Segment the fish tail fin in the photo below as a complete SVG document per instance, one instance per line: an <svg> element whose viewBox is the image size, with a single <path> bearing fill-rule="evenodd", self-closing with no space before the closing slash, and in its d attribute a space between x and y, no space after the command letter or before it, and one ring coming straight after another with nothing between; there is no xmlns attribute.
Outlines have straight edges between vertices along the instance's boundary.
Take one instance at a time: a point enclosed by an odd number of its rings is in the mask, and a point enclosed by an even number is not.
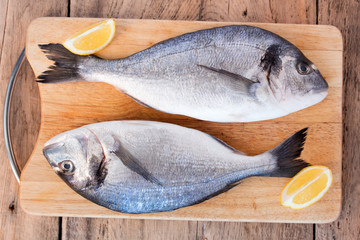
<svg viewBox="0 0 360 240"><path fill-rule="evenodd" d="M310 166L310 164L301 159L297 159L300 155L303 149L306 138L308 128L304 128L285 140L275 148L269 151L276 159L277 163L277 168L269 175L275 177L292 177L305 167Z"/></svg>
<svg viewBox="0 0 360 240"><path fill-rule="evenodd" d="M68 50L61 44L43 44L39 46L42 51L46 54L47 58L55 62L54 65L50 66L48 70L44 71L42 74L37 77L37 82L46 83L74 82L84 81L77 70L79 69L78 65L80 58L84 58L84 56L74 54Z"/></svg>

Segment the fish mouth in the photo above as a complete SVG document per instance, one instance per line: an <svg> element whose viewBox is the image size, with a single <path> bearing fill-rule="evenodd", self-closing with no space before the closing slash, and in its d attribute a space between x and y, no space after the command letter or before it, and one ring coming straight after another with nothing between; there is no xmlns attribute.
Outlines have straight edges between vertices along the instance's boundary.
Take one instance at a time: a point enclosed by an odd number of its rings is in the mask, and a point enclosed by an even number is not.
<svg viewBox="0 0 360 240"><path fill-rule="evenodd" d="M52 161L44 154L48 161L48 162L54 171L58 174L60 171L61 173L61 171L57 163Z"/></svg>
<svg viewBox="0 0 360 240"><path fill-rule="evenodd" d="M58 150L65 145L64 144L63 142L57 142L55 143L49 143L51 144L46 143L43 149L43 154L52 168L53 168L57 173L60 169L58 165L58 164L52 161L50 155Z"/></svg>
<svg viewBox="0 0 360 240"><path fill-rule="evenodd" d="M45 143L43 150L43 152L48 151L51 149L59 148L63 146L65 144L62 142L51 143L47 142L48 143Z"/></svg>
<svg viewBox="0 0 360 240"><path fill-rule="evenodd" d="M50 164L53 169L57 175L58 174L61 172L62 172L58 165L56 163L52 163L52 161Z"/></svg>
<svg viewBox="0 0 360 240"><path fill-rule="evenodd" d="M55 151L65 145L64 144L63 142L58 142L56 143L52 143L50 144L46 143L43 149L43 153L46 158L49 159L48 157L51 152Z"/></svg>
<svg viewBox="0 0 360 240"><path fill-rule="evenodd" d="M329 88L329 86L325 79L320 79L322 80L317 82L309 89L308 93L314 96L315 97L323 99L327 96Z"/></svg>
<svg viewBox="0 0 360 240"><path fill-rule="evenodd" d="M318 88L310 90L309 94L310 92L310 94L318 96L319 98L323 99L327 96L329 88L328 87L324 87L322 88Z"/></svg>
<svg viewBox="0 0 360 240"><path fill-rule="evenodd" d="M324 100L328 94L328 88L318 88L316 89L312 89L305 94L304 97L306 98L301 98L297 100L299 100L299 104L303 106L302 108L305 108L311 106L320 102Z"/></svg>
<svg viewBox="0 0 360 240"><path fill-rule="evenodd" d="M324 88L320 89L314 89L310 92L315 94L322 93L326 93L327 95L328 89L329 88Z"/></svg>
<svg viewBox="0 0 360 240"><path fill-rule="evenodd" d="M329 88L329 86L326 80L322 78L320 81L316 82L317 83L313 85L315 86L313 87L311 92L315 94L327 92Z"/></svg>

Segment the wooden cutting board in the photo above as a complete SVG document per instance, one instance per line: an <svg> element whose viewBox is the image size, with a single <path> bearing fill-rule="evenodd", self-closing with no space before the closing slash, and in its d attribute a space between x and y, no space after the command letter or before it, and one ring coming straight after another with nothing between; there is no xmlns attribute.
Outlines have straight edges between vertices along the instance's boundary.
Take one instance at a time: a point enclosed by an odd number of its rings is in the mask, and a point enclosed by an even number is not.
<svg viewBox="0 0 360 240"><path fill-rule="evenodd" d="M143 107L105 83L85 83L39 84L41 99L41 127L38 140L34 151L22 173L20 187L20 202L23 209L30 214L57 216L110 217L127 218L234 221L322 223L333 221L338 217L341 209L342 112L342 64L343 52L342 37L338 29L332 26L277 24L245 23L269 30L287 39L298 47L318 67L330 86L327 98L319 104L278 119L252 123L216 123L197 120L182 116L167 114ZM52 137L62 132L87 124L104 121L123 119L152 120L173 123L203 131L222 139L234 147L250 155L259 154L270 149L295 132L305 127L310 127L302 158L311 163L325 165L332 170L334 179L333 184L328 193L317 203L303 210L293 210L280 205L280 192L289 179L285 178L253 177L243 180L241 184L227 192L202 203L170 212L146 214L124 214L112 211L88 201L69 188L53 171L42 153L43 144ZM108 47L97 55L103 58L114 59L124 57L149 47L158 42L187 32L224 25L244 23L137 20L116 19L116 36ZM60 43L77 31L102 19L66 18L40 18L32 22L28 30L26 47L28 59L36 75L47 69L51 63L40 50L37 45L47 43Z"/></svg>

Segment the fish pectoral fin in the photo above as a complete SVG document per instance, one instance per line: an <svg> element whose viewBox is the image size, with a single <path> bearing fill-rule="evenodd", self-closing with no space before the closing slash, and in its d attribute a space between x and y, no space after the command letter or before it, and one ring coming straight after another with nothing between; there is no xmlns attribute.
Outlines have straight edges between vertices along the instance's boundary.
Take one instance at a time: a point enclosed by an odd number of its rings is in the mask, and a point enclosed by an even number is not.
<svg viewBox="0 0 360 240"><path fill-rule="evenodd" d="M116 149L110 152L113 153L118 158L122 161L122 163L132 171L138 174L148 181L149 181L162 187L162 183L142 165L140 161L133 156L128 150L124 148L120 142L115 138L116 142Z"/></svg>
<svg viewBox="0 0 360 240"><path fill-rule="evenodd" d="M227 77L231 79L233 84L233 87L237 89L240 92L248 95L250 93L251 96L250 90L250 86L253 84L259 83L258 81L254 81L243 76L239 74L235 73L222 69L220 69L208 66L198 64L198 66L208 70L219 74Z"/></svg>
<svg viewBox="0 0 360 240"><path fill-rule="evenodd" d="M214 72L216 72L220 74L222 74L237 80L242 81L248 84L259 83L256 81L254 81L243 76L239 74L235 73L222 69L218 69L216 68L203 65L197 65L199 66Z"/></svg>

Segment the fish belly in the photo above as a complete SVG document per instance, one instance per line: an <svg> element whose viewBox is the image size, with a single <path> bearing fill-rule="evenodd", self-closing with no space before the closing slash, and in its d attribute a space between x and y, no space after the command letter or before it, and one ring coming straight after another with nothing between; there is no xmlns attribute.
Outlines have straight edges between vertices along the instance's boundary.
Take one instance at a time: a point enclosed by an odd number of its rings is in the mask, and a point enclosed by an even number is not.
<svg viewBox="0 0 360 240"><path fill-rule="evenodd" d="M239 121L247 115L259 108L259 103L249 89L244 89L242 82L227 75L221 74L202 67L205 66L221 69L238 74L247 78L253 79L254 73L258 71L258 64L254 63L259 60L261 56L256 49L247 48L242 50L229 46L221 46L217 47L209 47L205 49L193 49L186 52L182 52L160 58L143 60L126 68L121 72L104 77L104 81L114 86L121 91L129 95L145 105L152 108L168 113L184 115L204 120L221 121ZM242 52L247 51L247 58L239 61L238 56L234 52Z"/></svg>
<svg viewBox="0 0 360 240"><path fill-rule="evenodd" d="M178 208L191 205L205 200L211 196L226 188L226 186L249 176L261 175L274 169L274 162L270 155L246 156L227 146L205 133L195 130L171 124L147 121L122 121L120 122L110 122L99 125L88 126L97 136L102 143L108 163L108 174L103 184L96 191L85 193L91 199L99 204L117 211L134 213L164 211L169 211ZM134 159L157 179L157 183L149 181L123 164L119 159L111 158L113 137L118 139L123 147L129 152ZM114 136L109 140L110 135Z"/></svg>
<svg viewBox="0 0 360 240"><path fill-rule="evenodd" d="M194 184L169 187L154 187L144 188L140 185L134 188L123 185L104 185L91 195L100 197L95 197L98 204L117 211L129 213L146 213L153 212L170 211L202 202L214 196L227 190L227 186L244 178L248 177L248 173L232 173L211 181Z"/></svg>

